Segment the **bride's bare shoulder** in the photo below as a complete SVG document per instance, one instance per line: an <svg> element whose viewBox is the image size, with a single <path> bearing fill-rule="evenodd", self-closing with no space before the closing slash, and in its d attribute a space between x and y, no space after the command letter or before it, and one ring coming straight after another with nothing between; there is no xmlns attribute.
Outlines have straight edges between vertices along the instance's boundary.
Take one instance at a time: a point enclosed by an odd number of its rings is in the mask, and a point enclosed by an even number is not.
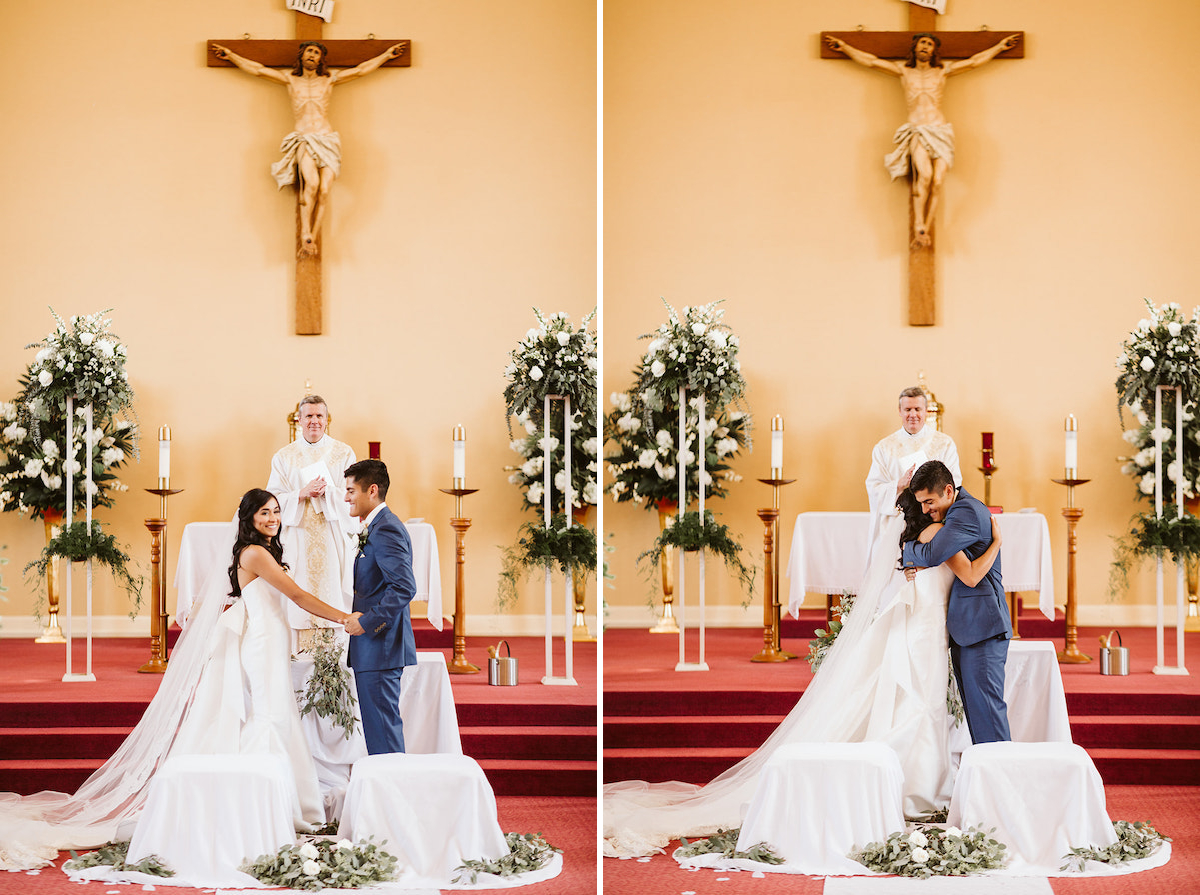
<svg viewBox="0 0 1200 895"><path fill-rule="evenodd" d="M932 523L922 530L918 537L919 543L928 543L943 527L942 523Z"/></svg>

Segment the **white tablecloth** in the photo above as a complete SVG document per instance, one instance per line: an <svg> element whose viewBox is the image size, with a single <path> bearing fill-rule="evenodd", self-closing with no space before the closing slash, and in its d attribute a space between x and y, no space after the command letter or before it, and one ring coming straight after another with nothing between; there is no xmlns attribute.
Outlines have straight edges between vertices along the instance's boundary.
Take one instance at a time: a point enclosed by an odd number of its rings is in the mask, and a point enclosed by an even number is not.
<svg viewBox="0 0 1200 895"><path fill-rule="evenodd" d="M176 568L175 583L177 594L176 620L185 627L191 606L212 572L226 577L236 536L236 522L192 522L184 527ZM415 600L427 601L426 618L438 631L443 629L442 594L438 549L434 527L427 522L405 522L412 543L413 569L416 586Z"/></svg>
<svg viewBox="0 0 1200 895"><path fill-rule="evenodd" d="M870 514L863 512L812 512L798 514L794 528L788 569L789 585L788 611L796 617L807 593L830 594L857 593L866 567ZM998 513L1003 543L1001 550L1003 587L1006 592L1035 591L1039 593L1039 609L1049 620L1054 618L1053 566L1047 520L1039 513Z"/></svg>

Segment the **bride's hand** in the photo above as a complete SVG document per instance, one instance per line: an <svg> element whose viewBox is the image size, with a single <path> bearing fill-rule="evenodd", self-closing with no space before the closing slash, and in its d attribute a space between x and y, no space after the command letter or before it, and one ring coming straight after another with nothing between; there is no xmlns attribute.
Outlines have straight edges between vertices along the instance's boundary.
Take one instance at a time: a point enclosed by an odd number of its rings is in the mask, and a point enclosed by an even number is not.
<svg viewBox="0 0 1200 895"><path fill-rule="evenodd" d="M919 567L908 567L904 569L906 581L911 582L914 580L918 571L923 570Z"/></svg>

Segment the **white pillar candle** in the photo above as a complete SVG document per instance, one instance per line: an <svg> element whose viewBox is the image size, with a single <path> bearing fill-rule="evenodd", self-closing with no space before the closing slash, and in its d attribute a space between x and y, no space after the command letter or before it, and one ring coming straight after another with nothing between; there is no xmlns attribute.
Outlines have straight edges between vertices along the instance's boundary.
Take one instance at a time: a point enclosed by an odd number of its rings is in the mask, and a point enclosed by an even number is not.
<svg viewBox="0 0 1200 895"><path fill-rule="evenodd" d="M1077 436L1077 422L1073 414L1069 414L1065 421L1065 466L1066 470L1074 472L1078 467Z"/></svg>
<svg viewBox="0 0 1200 895"><path fill-rule="evenodd" d="M171 433L169 427L164 425L159 429L159 471L158 476L162 487L166 487L165 482L170 478L170 451Z"/></svg>
<svg viewBox="0 0 1200 895"><path fill-rule="evenodd" d="M465 481L465 428L460 424L453 429L452 440L453 438L453 478L459 482Z"/></svg>
<svg viewBox="0 0 1200 895"><path fill-rule="evenodd" d="M773 477L778 477L782 475L783 459L783 419L781 415L777 415L772 419L771 430L771 467Z"/></svg>

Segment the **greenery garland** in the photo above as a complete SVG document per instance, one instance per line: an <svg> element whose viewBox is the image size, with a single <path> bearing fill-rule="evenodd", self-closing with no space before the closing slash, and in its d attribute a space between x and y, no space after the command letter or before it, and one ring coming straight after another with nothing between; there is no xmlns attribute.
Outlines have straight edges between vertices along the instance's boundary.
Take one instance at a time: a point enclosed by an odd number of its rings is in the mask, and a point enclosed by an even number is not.
<svg viewBox="0 0 1200 895"><path fill-rule="evenodd" d="M453 882L458 883L465 881L474 885L481 873L504 877L509 877L537 870L547 865L556 853L560 853L561 849L550 845L541 834L523 834L511 832L505 836L510 853L500 858L492 860L480 859L465 860L457 869Z"/></svg>
<svg viewBox="0 0 1200 895"><path fill-rule="evenodd" d="M1200 518L1187 514L1177 519L1173 514L1159 519L1154 514L1142 513L1133 515L1128 533L1115 539L1114 559L1110 569L1109 590L1112 595L1122 592L1128 588L1130 572L1150 555L1161 558L1168 554L1177 565L1200 558Z"/></svg>
<svg viewBox="0 0 1200 895"><path fill-rule="evenodd" d="M44 578L51 563L57 558L65 558L73 562L83 562L90 559L108 567L117 583L134 602L129 618L136 618L141 605L142 578L133 576L129 569L130 557L117 543L114 536L105 533L99 521L93 519L90 530L86 521L73 522L70 526L63 525L57 536L49 541L38 558L28 563L23 569L27 582ZM40 619L41 601L45 596L39 589L38 603L35 607L35 616Z"/></svg>
<svg viewBox="0 0 1200 895"><path fill-rule="evenodd" d="M664 528L652 546L637 557L639 566L645 560L650 560L649 571L651 575L659 568L662 550L669 547L678 547L687 552L694 552L702 549L717 555L722 559L726 567L738 579L747 595L753 596L756 568L745 564L741 557L742 547L726 525L716 522L711 510L705 509L703 525L698 511L687 511L680 517L668 517L673 521Z"/></svg>
<svg viewBox="0 0 1200 895"><path fill-rule="evenodd" d="M153 876L165 878L173 877L176 873L156 855L149 855L136 864L127 864L127 855L130 841L108 843L97 850L80 855L74 850L70 849L71 859L63 863L63 871L68 873L98 866L110 866L117 871L131 871Z"/></svg>
<svg viewBox="0 0 1200 895"><path fill-rule="evenodd" d="M952 826L943 829L929 824L915 824L913 829L892 833L885 841L871 843L861 850L850 853L849 857L875 872L926 879L932 876L963 876L1001 868L1005 862L1006 845L991 836L995 828L986 833L974 827L964 831Z"/></svg>
<svg viewBox="0 0 1200 895"><path fill-rule="evenodd" d="M595 531L582 525L567 526L566 515L554 514L549 528L528 521L520 527L520 536L516 545L504 548L498 593L498 601L501 608L516 603L518 588L534 567L543 567L555 562L564 574L571 575L574 570L582 570L589 574L595 574L597 545Z"/></svg>
<svg viewBox="0 0 1200 895"><path fill-rule="evenodd" d="M337 841L308 837L301 843L284 846L273 855L263 855L254 860L243 863L239 869L267 885L296 889L319 890L326 888L358 888L394 879L398 862L396 857L382 849L386 839L376 845L370 837L355 844L345 839Z"/></svg>
<svg viewBox="0 0 1200 895"><path fill-rule="evenodd" d="M1159 848L1162 843L1172 841L1169 837L1165 837L1147 822L1115 821L1113 825L1118 838L1116 843L1103 847L1073 848L1063 859L1067 862L1059 869L1083 871L1087 861L1094 861L1116 866L1147 857Z"/></svg>
<svg viewBox="0 0 1200 895"><path fill-rule="evenodd" d="M321 628L316 630L311 648L306 650L313 658L314 668L303 692L296 690L297 696L302 696L299 713L302 717L312 712L343 728L345 739L350 740L358 725L354 710L357 702L353 689L349 672L342 662L342 647L332 628Z"/></svg>
<svg viewBox="0 0 1200 895"><path fill-rule="evenodd" d="M681 847L674 852L674 857L679 858L695 857L706 854L716 854L725 858L749 860L772 865L784 864L784 859L775 852L772 846L764 842L759 842L747 850L738 851L736 847L740 832L740 829L722 830L711 836L690 842L684 838L680 837Z"/></svg>

